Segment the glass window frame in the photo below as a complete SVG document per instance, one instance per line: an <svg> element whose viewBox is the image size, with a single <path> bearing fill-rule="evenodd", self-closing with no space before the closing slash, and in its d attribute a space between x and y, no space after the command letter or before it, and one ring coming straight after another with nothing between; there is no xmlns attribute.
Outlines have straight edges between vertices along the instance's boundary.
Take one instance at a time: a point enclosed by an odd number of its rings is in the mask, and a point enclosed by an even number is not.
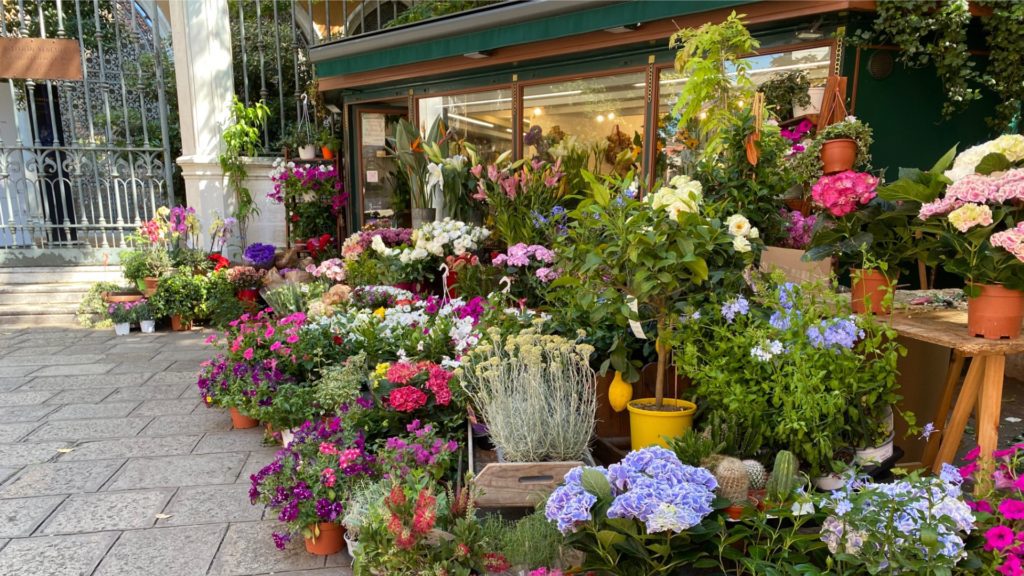
<svg viewBox="0 0 1024 576"><path fill-rule="evenodd" d="M409 117L415 126L422 131L420 112L421 100L440 97L506 90L510 93L511 113L511 120L512 126L516 126L519 110L516 105L519 95L516 91L517 82L514 80L507 83L481 85L468 88L416 93L410 99L410 106ZM513 150L513 157L516 158L516 138L514 133L512 138Z"/></svg>

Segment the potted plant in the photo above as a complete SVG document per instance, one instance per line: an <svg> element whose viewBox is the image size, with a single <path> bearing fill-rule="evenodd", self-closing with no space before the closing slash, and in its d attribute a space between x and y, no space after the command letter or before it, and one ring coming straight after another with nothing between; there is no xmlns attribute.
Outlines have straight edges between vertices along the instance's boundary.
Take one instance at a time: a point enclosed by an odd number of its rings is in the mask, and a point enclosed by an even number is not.
<svg viewBox="0 0 1024 576"><path fill-rule="evenodd" d="M819 132L815 139L820 147L820 158L824 174L832 174L853 169L856 166L867 166L870 161L869 149L873 141L871 128L853 116L848 116L842 121L828 126Z"/></svg>
<svg viewBox="0 0 1024 576"><path fill-rule="evenodd" d="M317 140L307 121L301 121L291 127L285 140L286 147L298 154L299 160L312 160L316 158Z"/></svg>
<svg viewBox="0 0 1024 576"><path fill-rule="evenodd" d="M590 194L571 215L566 235L557 247L557 265L564 273L551 285L568 289L581 309L588 309L593 322L611 321L621 329L645 340L653 323L654 346L658 357L655 398L633 399L629 404L633 449L657 443L665 446L663 436L679 436L690 426L696 406L686 400L665 397L665 378L675 329L679 318L678 303L702 296L728 282L742 283L740 271L754 259L753 246L759 243L759 232L741 214L732 215L727 222L706 218L699 212L702 199L700 183L680 175L642 201L633 199L635 187L624 181L609 188L588 173L583 173L590 184ZM623 355L612 353L614 369L625 372Z"/></svg>
<svg viewBox="0 0 1024 576"><path fill-rule="evenodd" d="M125 278L136 284L141 291L147 296L152 296L155 292L160 277L172 269L172 264L169 252L161 246L154 245L139 249L122 251L121 256L121 264Z"/></svg>
<svg viewBox="0 0 1024 576"><path fill-rule="evenodd" d="M901 266L915 259L922 249L914 234L911 224L917 213L917 205L910 203L895 203L877 197L878 178L868 173L847 171L822 177L812 187L812 197L816 206L823 210L814 228L813 237L802 259L809 261L837 257L841 264L850 266L851 284L851 305L854 312L884 314L890 311L896 282L900 275Z"/></svg>
<svg viewBox="0 0 1024 576"><path fill-rule="evenodd" d="M475 413L487 423L489 433L503 460L509 462L541 462L580 461L585 457L595 424L596 396L595 377L589 363L592 347L552 335L542 335L532 328L504 336L495 328L489 331L490 344L473 350L458 371L459 380L470 399Z"/></svg>
<svg viewBox="0 0 1024 576"><path fill-rule="evenodd" d="M242 413L240 407L249 393L251 381L244 378L235 377L235 373L248 374L251 369L248 364L240 359L230 359L223 354L202 363L197 385L205 405L228 408L233 429L244 429L255 428L258 424L258 420Z"/></svg>
<svg viewBox="0 0 1024 576"><path fill-rule="evenodd" d="M291 444L278 452L274 461L252 476L250 496L253 503L264 503L286 527L273 535L276 546L282 550L294 535L302 534L307 552L318 555L332 555L344 549L343 529L339 521L351 486L372 474L372 456L367 453L360 435L354 431L342 428L340 419L336 418L324 422L308 423L302 427Z"/></svg>
<svg viewBox="0 0 1024 576"><path fill-rule="evenodd" d="M700 555L699 544L710 536L709 528L717 523L714 507L716 480L708 470L683 464L671 451L659 446L653 446L629 453L620 463L610 465L607 469L587 467L577 468L566 474L564 485L556 489L547 500L544 514L565 536L568 546L587 555L580 569L621 576L640 574L651 576L676 574L681 566L691 565Z"/></svg>
<svg viewBox="0 0 1024 576"><path fill-rule="evenodd" d="M997 339L1019 337L1024 313L1024 238L1023 209L1018 200L1020 183L1024 176L1024 157L1014 150L1024 149L1024 135L1000 138L964 151L947 174L956 177L942 193L941 186L904 187L903 192L921 202L919 217L924 223L921 231L936 238L936 251L945 270L963 278L968 299L968 332L973 336ZM933 174L939 171L955 151L951 150L932 170ZM1014 161L1000 150L1004 150L1019 160Z"/></svg>
<svg viewBox="0 0 1024 576"><path fill-rule="evenodd" d="M122 303L110 303L107 310L110 319L113 323L116 336L127 336L130 331L131 323L135 320L136 316L134 309L136 305L134 302L126 302Z"/></svg>
<svg viewBox="0 0 1024 576"><path fill-rule="evenodd" d="M139 322L140 328L142 333L151 333L155 332L155 322L153 308L147 299L144 299L136 303L134 310L136 315L135 319Z"/></svg>
<svg viewBox="0 0 1024 576"><path fill-rule="evenodd" d="M327 125L321 129L318 135L318 142L321 148L322 153L324 160L330 160L334 159L335 153L340 150L341 140L334 133L331 126Z"/></svg>
<svg viewBox="0 0 1024 576"><path fill-rule="evenodd" d="M794 110L799 107L806 107L811 105L811 99L809 92L811 85L806 72L802 70L792 70L774 74L766 81L760 85L759 90L765 97L766 105L775 111L780 120L787 120L794 117Z"/></svg>
<svg viewBox="0 0 1024 576"><path fill-rule="evenodd" d="M152 299L155 306L171 319L172 331L186 331L191 329L192 321L202 313L206 296L206 277L193 274L192 270L179 270L164 279Z"/></svg>
<svg viewBox="0 0 1024 576"><path fill-rule="evenodd" d="M378 481L366 481L355 486L351 491L347 501L341 523L345 530L344 537L349 555L356 561L360 556L359 533L363 526L377 519L372 519L373 512L381 510L385 499L391 491L391 481Z"/></svg>
<svg viewBox="0 0 1024 576"><path fill-rule="evenodd" d="M229 282L235 287L239 300L243 302L254 304L259 296L258 290L262 285L265 274L264 270L255 268L251 266L240 266L229 269L227 273Z"/></svg>

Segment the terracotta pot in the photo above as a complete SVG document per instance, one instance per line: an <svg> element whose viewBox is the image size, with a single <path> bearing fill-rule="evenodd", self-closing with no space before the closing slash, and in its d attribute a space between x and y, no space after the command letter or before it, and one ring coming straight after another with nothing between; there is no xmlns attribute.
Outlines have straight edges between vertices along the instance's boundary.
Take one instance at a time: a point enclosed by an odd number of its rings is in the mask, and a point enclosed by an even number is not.
<svg viewBox="0 0 1024 576"><path fill-rule="evenodd" d="M329 148L324 145L321 149L324 160L330 160L334 159L334 155L333 151Z"/></svg>
<svg viewBox="0 0 1024 576"><path fill-rule="evenodd" d="M345 545L344 540L344 530L340 525L332 523L319 523L314 526L320 534L312 538L305 538L305 545L306 549L310 554L327 556L337 553L344 549ZM315 529L310 527L311 530Z"/></svg>
<svg viewBox="0 0 1024 576"><path fill-rule="evenodd" d="M184 321L180 316L176 315L171 315L171 327L173 331L190 331L192 328L192 320Z"/></svg>
<svg viewBox="0 0 1024 576"><path fill-rule="evenodd" d="M857 151L857 144L855 140L851 139L837 139L824 142L821 149L821 157L823 165L823 172L827 175L852 169L855 162Z"/></svg>
<svg viewBox="0 0 1024 576"><path fill-rule="evenodd" d="M978 297L968 297L968 331L970 335L990 339L1017 338L1021 333L1022 318L1024 320L1024 292L1008 289L1000 285L991 285L975 284L976 288L980 289Z"/></svg>
<svg viewBox="0 0 1024 576"><path fill-rule="evenodd" d="M881 272L877 270L851 269L851 307L855 313L862 314L869 312L875 314L888 314L891 310L891 302L885 303L886 296L894 289L894 282L890 280Z"/></svg>
<svg viewBox="0 0 1024 576"><path fill-rule="evenodd" d="M146 297L142 294L137 292L104 292L102 297L105 303L109 304L114 303L123 303L136 302Z"/></svg>
<svg viewBox="0 0 1024 576"><path fill-rule="evenodd" d="M256 427L259 424L257 420L243 414L235 407L231 407L229 410L232 422L232 427L235 429L248 429Z"/></svg>
<svg viewBox="0 0 1024 576"><path fill-rule="evenodd" d="M152 297L156 292L158 287L159 279L158 277L144 277L144 283L145 287L143 291L146 297Z"/></svg>
<svg viewBox="0 0 1024 576"><path fill-rule="evenodd" d="M259 291L255 289L241 289L238 291L237 298L242 302L251 303L255 303L259 295Z"/></svg>

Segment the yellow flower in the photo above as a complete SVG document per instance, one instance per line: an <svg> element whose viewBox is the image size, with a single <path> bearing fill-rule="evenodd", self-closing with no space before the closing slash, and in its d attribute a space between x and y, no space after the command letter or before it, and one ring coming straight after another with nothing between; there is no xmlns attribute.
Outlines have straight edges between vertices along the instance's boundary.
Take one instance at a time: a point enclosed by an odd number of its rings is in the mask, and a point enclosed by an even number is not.
<svg viewBox="0 0 1024 576"><path fill-rule="evenodd" d="M380 307L373 312L374 315L377 316L382 319L385 317L385 309L384 307Z"/></svg>
<svg viewBox="0 0 1024 576"><path fill-rule="evenodd" d="M207 404L211 404L212 402L212 397L208 395L205 397L205 401Z"/></svg>
<svg viewBox="0 0 1024 576"><path fill-rule="evenodd" d="M385 377L390 365L389 363L381 363L376 366L374 374L380 377Z"/></svg>

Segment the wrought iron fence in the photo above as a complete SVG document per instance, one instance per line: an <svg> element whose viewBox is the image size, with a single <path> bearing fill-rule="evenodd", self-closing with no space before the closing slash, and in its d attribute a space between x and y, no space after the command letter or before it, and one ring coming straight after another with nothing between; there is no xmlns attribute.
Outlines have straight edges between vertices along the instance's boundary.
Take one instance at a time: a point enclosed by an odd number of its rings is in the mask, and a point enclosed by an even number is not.
<svg viewBox="0 0 1024 576"><path fill-rule="evenodd" d="M83 72L82 81L26 80L0 81L0 120L8 121L0 132L0 248L117 247L127 246L129 233L160 206L170 202L170 183L173 177L168 111L177 111L168 105L165 91L174 84L166 22L147 14L132 0L4 0L0 16L0 37L78 39Z"/></svg>

